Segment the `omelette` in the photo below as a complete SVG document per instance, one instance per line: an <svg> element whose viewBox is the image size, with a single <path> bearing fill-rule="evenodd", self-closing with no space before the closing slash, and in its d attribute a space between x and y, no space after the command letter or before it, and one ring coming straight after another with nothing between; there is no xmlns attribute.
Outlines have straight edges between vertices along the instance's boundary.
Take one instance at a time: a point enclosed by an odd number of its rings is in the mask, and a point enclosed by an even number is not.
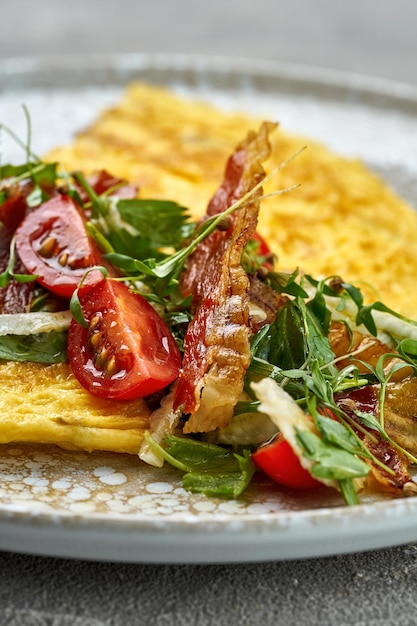
<svg viewBox="0 0 417 626"><path fill-rule="evenodd" d="M304 150L265 185L264 193L299 185L292 193L265 199L259 217L259 230L278 259L278 267L290 271L297 268L318 278L337 274L364 289L372 300L379 299L392 308L412 318L416 317L417 299L415 284L417 249L417 213L359 160L344 159L320 144L302 136L295 136L278 127L271 137L271 155L265 166L269 172L306 146ZM223 112L206 103L181 98L164 89L139 83L130 85L117 106L103 112L91 126L79 134L70 146L59 147L48 154L48 159L60 162L70 171L77 169L90 173L101 167L139 186L141 197L174 199L186 206L194 217L203 216L208 202L222 178L226 159L248 130L258 128L262 120L238 113Z"/></svg>
<svg viewBox="0 0 417 626"><path fill-rule="evenodd" d="M417 297L414 287L417 252L417 213L360 161L339 157L318 143L279 128L269 135L268 158L264 165L266 171L276 172L265 180L257 231L266 240L280 270L290 273L297 269L318 279L336 275L360 286L369 302L379 300L406 316L416 317ZM226 160L246 134L263 122L248 115L224 112L204 103L182 98L162 88L135 83L129 86L117 106L102 112L92 124L77 135L71 145L55 147L44 159L49 162L57 162L66 172L81 171L87 176L103 169L132 184L142 198L174 200L188 208L193 219L198 220L204 216L209 199L213 197L223 179ZM0 364L2 391L0 402L3 417L0 423L0 442L53 443L69 449L99 450L137 454L154 415L152 408L144 399L112 400L94 397L78 383L68 363L43 364L2 360ZM293 190L278 196L273 192L286 189Z"/></svg>

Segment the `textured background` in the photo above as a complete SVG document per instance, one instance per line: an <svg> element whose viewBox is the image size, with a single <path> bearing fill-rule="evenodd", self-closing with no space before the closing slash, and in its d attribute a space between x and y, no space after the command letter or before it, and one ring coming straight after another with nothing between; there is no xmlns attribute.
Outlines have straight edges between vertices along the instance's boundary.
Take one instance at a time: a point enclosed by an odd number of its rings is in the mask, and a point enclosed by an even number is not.
<svg viewBox="0 0 417 626"><path fill-rule="evenodd" d="M413 545L361 554L303 561L232 565L188 566L169 566L97 563L5 554L0 554L0 624L6 626L109 626L191 624L242 625L267 624L339 626L405 626L417 624L417 547ZM321 66L389 78L417 85L417 2L413 0L350 0L346 3L329 0L256 0L198 2L194 0L113 1L87 2L83 0L2 0L0 48L0 57L107 52L179 52L266 58Z"/></svg>
<svg viewBox="0 0 417 626"><path fill-rule="evenodd" d="M86 2L82 0L2 0L2 31L0 41L0 56L86 52L174 52L220 54L266 58L317 65L381 76L417 84L416 43L417 3L413 0L350 0L342 3L329 0L213 0L206 2L195 0L105 0Z"/></svg>

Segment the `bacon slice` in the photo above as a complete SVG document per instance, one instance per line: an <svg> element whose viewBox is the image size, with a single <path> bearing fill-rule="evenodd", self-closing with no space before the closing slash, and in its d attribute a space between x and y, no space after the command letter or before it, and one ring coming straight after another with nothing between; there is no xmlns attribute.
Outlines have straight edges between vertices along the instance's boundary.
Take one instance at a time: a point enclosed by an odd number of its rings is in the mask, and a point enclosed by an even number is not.
<svg viewBox="0 0 417 626"><path fill-rule="evenodd" d="M286 295L278 293L255 275L249 277L250 283L250 299L251 307L256 306L264 313L263 319L259 321L251 317L249 321L252 332L255 333L266 324L270 324L275 320L277 313L289 300L289 299Z"/></svg>
<svg viewBox="0 0 417 626"><path fill-rule="evenodd" d="M359 372L363 374L369 373L369 369L364 363L368 364L375 368L380 357L385 354L394 352L391 348L375 337L356 331L350 333L344 323L336 321L332 321L329 336L330 345L337 358L345 356L344 359L339 360L338 365L340 369L349 365L353 364L357 367ZM392 374L390 380L393 381L399 381L413 374L413 371L411 367L403 367ZM388 357L385 362L384 370L387 375L394 365L401 362L397 357ZM349 355L355 353L355 357Z"/></svg>
<svg viewBox="0 0 417 626"><path fill-rule="evenodd" d="M244 247L256 229L261 189L246 204L232 215L226 230L217 230L204 240L189 259L188 267L182 278L182 289L185 294L191 294L194 317L187 330L183 365L174 399L174 409L179 407L190 416L184 427L184 432L208 432L228 424L233 414L233 409L243 389L244 376L250 361L249 294L250 286L248 277L241 265L241 257ZM208 205L206 218L221 213L248 192L265 177L262 163L270 154L268 134L276 126L265 122L258 133L251 132L243 143L234 152L227 163L224 181Z"/></svg>
<svg viewBox="0 0 417 626"><path fill-rule="evenodd" d="M385 423L385 428L390 437L401 446L414 456L417 456L417 377L412 377L396 383L388 385L387 390L384 409Z"/></svg>
<svg viewBox="0 0 417 626"><path fill-rule="evenodd" d="M404 491L405 495L417 495L417 485L413 480L408 470L409 464L407 457L384 438L374 429L368 427L355 415L354 411L359 411L371 414L378 417L379 411L379 385L373 385L339 394L335 398L337 403L360 428L354 428L357 434L374 457L391 470L387 472L384 468L372 461L369 462L374 479L386 489L394 491ZM389 433L390 427L390 419L384 424Z"/></svg>

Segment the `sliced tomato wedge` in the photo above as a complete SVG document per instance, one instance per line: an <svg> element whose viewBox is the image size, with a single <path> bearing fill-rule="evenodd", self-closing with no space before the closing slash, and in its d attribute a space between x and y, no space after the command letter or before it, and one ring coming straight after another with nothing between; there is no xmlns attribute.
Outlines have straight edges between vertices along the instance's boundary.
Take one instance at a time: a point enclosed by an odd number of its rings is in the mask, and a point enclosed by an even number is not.
<svg viewBox="0 0 417 626"><path fill-rule="evenodd" d="M84 317L88 324L88 328L83 327L73 319L70 325L68 339L68 355L70 364L77 380L92 394L103 398L125 400L144 397L163 389L178 377L181 361L180 353L174 338L164 321L149 303L141 296L132 292L125 284L109 279L104 279L92 287L81 287L79 297Z"/></svg>
<svg viewBox="0 0 417 626"><path fill-rule="evenodd" d="M16 247L19 255L26 269L30 273L38 276L38 282L52 292L61 297L70 297L79 284L88 269L95 265L104 264L100 252L93 240L87 235L83 217L74 201L67 195L56 195L26 216L16 232ZM87 283L91 284L100 280L102 276L98 270L88 274Z"/></svg>
<svg viewBox="0 0 417 626"><path fill-rule="evenodd" d="M311 476L311 475L301 464L297 456L287 441L279 433L272 441L259 447L252 455L252 459L256 467L261 470L272 479L283 486L294 489L304 489L308 490L318 488L324 485Z"/></svg>

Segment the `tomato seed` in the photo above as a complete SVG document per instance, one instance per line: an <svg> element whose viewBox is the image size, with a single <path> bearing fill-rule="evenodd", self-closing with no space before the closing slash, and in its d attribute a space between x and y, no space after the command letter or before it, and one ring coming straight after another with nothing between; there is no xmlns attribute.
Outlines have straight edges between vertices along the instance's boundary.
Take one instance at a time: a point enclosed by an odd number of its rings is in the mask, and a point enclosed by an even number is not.
<svg viewBox="0 0 417 626"><path fill-rule="evenodd" d="M110 356L110 346L106 346L108 347L103 347L99 353L95 356L95 366L102 370L106 370L105 369L107 365L107 362Z"/></svg>
<svg viewBox="0 0 417 626"><path fill-rule="evenodd" d="M77 258L74 256L72 256L68 258L67 264L70 268L74 270L77 269Z"/></svg>
<svg viewBox="0 0 417 626"><path fill-rule="evenodd" d="M61 254L58 259L59 264L64 267L67 266L69 256L67 252L65 252Z"/></svg>
<svg viewBox="0 0 417 626"><path fill-rule="evenodd" d="M89 323L89 326L90 330L94 330L95 328L100 322L102 318L102 316L101 312L96 312L92 317Z"/></svg>
<svg viewBox="0 0 417 626"><path fill-rule="evenodd" d="M96 349L100 343L102 339L104 333L99 331L98 331L91 333L88 339L90 347L93 349Z"/></svg>
<svg viewBox="0 0 417 626"><path fill-rule="evenodd" d="M53 256L57 241L55 237L49 236L43 241L38 250L39 254L45 258L50 258Z"/></svg>
<svg viewBox="0 0 417 626"><path fill-rule="evenodd" d="M108 377L112 377L113 375L117 373L118 369L117 370L116 360L114 356L114 354L107 362L105 369L105 373Z"/></svg>

